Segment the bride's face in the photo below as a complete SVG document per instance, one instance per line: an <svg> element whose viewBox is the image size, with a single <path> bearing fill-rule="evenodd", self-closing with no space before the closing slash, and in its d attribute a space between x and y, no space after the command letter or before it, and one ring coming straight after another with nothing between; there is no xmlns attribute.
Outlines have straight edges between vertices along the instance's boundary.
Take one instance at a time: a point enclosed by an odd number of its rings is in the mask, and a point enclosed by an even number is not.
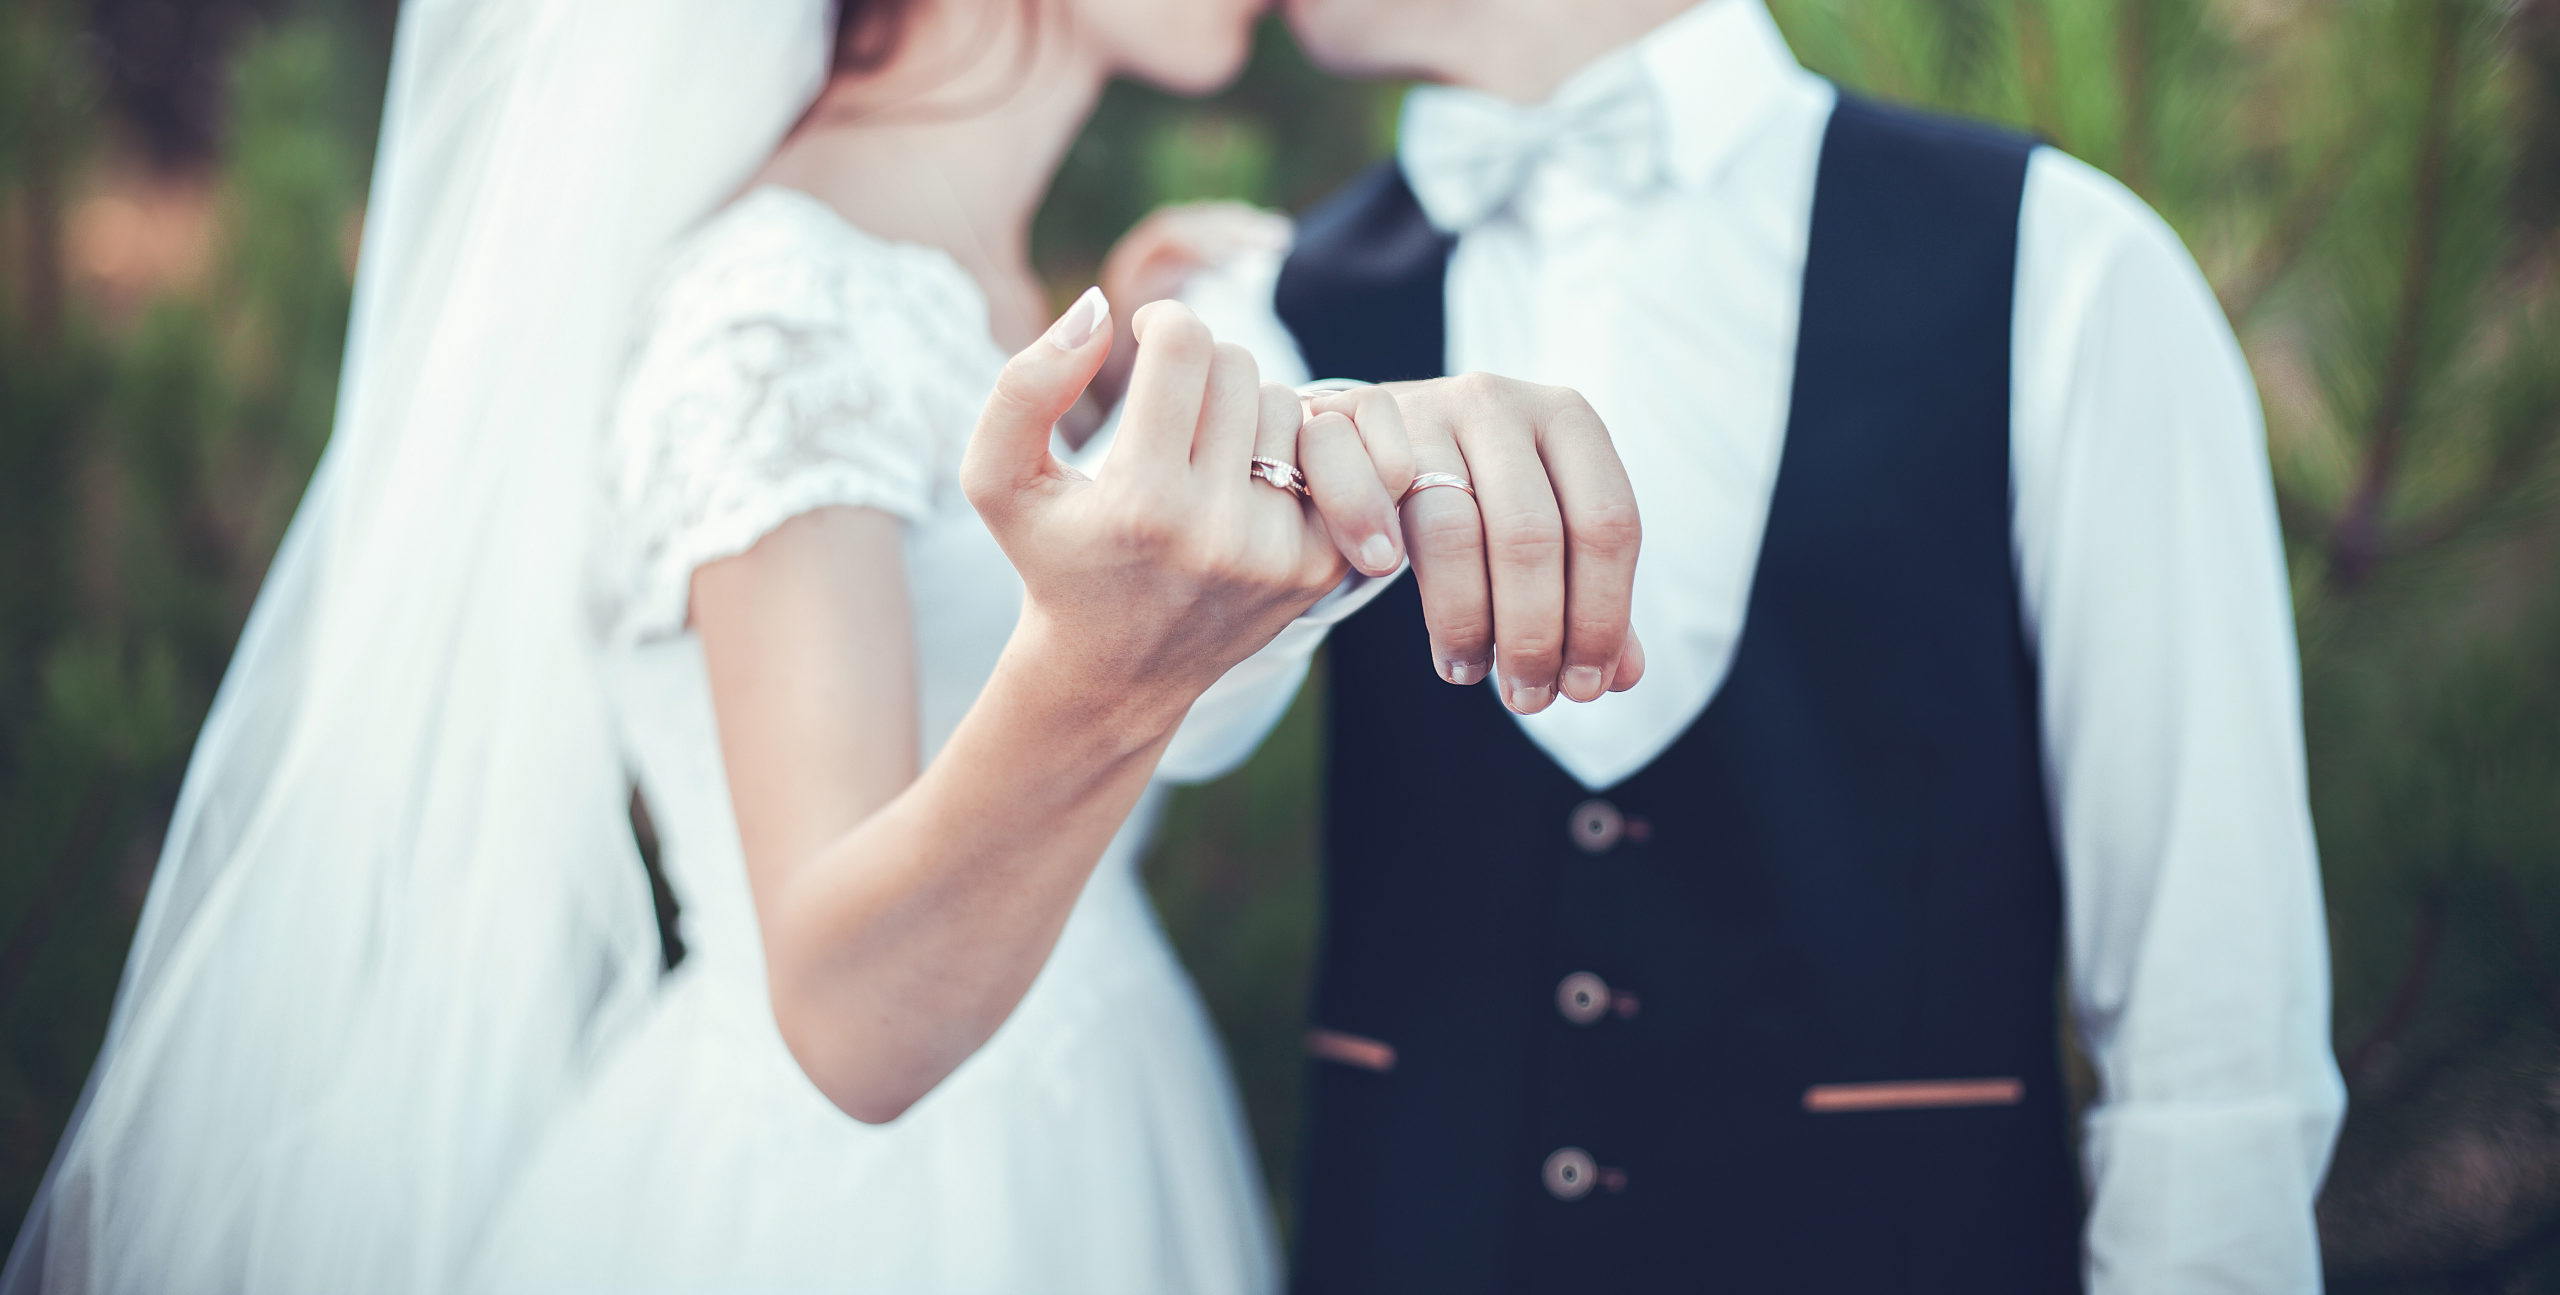
<svg viewBox="0 0 2560 1295"><path fill-rule="evenodd" d="M1267 0L1056 0L1056 7L1082 38L1092 41L1115 71L1178 94L1202 94L1221 88L1239 74L1249 50L1254 23L1267 7Z"/></svg>

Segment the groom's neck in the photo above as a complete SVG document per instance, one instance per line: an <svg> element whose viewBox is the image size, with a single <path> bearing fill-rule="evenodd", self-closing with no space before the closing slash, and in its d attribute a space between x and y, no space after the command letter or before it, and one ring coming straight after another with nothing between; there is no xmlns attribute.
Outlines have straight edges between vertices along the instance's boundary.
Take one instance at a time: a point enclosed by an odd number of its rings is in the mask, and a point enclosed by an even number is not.
<svg viewBox="0 0 2560 1295"><path fill-rule="evenodd" d="M1479 0L1474 20L1433 35L1435 48L1425 71L1430 79L1474 89L1526 105L1542 102L1575 73L1609 53L1636 40L1697 5L1701 0ZM1737 0L1702 0L1707 3L1733 3Z"/></svg>

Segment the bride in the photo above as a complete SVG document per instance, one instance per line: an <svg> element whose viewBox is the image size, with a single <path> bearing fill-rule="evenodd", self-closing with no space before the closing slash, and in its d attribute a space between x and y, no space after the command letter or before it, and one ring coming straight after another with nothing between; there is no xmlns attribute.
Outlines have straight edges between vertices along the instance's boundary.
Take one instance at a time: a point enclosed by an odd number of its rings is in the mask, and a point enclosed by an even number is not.
<svg viewBox="0 0 2560 1295"><path fill-rule="evenodd" d="M1110 74L1205 90L1240 66L1256 0L411 0L402 17L336 429L199 740L97 1068L0 1283L9 1291L878 1290L1259 1292L1275 1283L1272 1243L1228 1076L1133 873L1163 779L1212 775L1249 751L1295 687L1304 656L1261 650L1328 591L1403 564L1396 511L1413 467L1393 398L1327 397L1317 417L1170 303L1121 321L1136 354L1113 430L1079 447L1105 402L1078 400L1113 348L1115 311L1092 291L1050 323L1026 255L1031 211ZM665 976L625 809L634 781L664 840L689 955Z"/></svg>
<svg viewBox="0 0 2560 1295"><path fill-rule="evenodd" d="M1256 1291L1272 1286L1273 1250L1236 1103L1206 1018L1156 926L1135 873L1163 756L1198 775L1200 744L1246 749L1207 715L1174 735L1201 692L1340 580L1345 569L1320 523L1247 468L1254 455L1299 462L1300 403L1172 304L1139 312L1125 409L1094 481L1052 459L1052 434L1111 349L1110 305L1090 290L1052 324L1027 261L1027 229L1042 188L1111 70L1197 90L1234 73L1254 12L1238 0L1088 0L1042 9L1006 3L847 7L833 82L739 197L680 243L654 294L605 444L607 545L599 569L606 678L643 794L663 825L689 953L659 1003L610 1056L531 1161L467 1290ZM1371 575L1397 565L1386 487L1362 455L1368 503L1345 523L1385 542Z"/></svg>

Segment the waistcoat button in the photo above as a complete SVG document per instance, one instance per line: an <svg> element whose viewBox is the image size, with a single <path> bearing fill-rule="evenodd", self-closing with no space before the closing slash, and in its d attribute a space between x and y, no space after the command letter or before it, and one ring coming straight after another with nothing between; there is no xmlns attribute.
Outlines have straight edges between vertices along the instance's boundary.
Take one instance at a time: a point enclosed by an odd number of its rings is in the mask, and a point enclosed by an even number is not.
<svg viewBox="0 0 2560 1295"><path fill-rule="evenodd" d="M1594 798L1581 803L1573 810L1569 825L1569 834L1574 843L1585 852L1596 854L1603 853L1614 847L1625 833L1626 823L1620 811L1606 800Z"/></svg>
<svg viewBox="0 0 2560 1295"><path fill-rule="evenodd" d="M1586 1026L1597 1022L1612 1009L1612 997L1606 982L1596 974L1588 972L1576 972L1567 976L1559 983L1556 993L1557 1006L1564 1019L1577 1026Z"/></svg>
<svg viewBox="0 0 2560 1295"><path fill-rule="evenodd" d="M1551 1154L1544 1163L1542 1174L1544 1184L1551 1195L1562 1201L1578 1200L1590 1192L1597 1179L1597 1166L1589 1153L1579 1147L1563 1147Z"/></svg>

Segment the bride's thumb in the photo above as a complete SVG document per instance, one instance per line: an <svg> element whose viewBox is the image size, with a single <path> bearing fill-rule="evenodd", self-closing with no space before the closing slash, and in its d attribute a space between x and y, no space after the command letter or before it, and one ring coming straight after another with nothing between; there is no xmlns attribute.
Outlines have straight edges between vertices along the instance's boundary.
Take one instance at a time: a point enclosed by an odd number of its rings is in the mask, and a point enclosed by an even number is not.
<svg viewBox="0 0 2560 1295"><path fill-rule="evenodd" d="M1061 479L1061 468L1049 451L1053 426L1073 405L1110 353L1110 305L1099 288L1088 288L1042 336L1007 361L983 409L963 463L962 482L967 495L982 514L1001 510L1027 487Z"/></svg>

